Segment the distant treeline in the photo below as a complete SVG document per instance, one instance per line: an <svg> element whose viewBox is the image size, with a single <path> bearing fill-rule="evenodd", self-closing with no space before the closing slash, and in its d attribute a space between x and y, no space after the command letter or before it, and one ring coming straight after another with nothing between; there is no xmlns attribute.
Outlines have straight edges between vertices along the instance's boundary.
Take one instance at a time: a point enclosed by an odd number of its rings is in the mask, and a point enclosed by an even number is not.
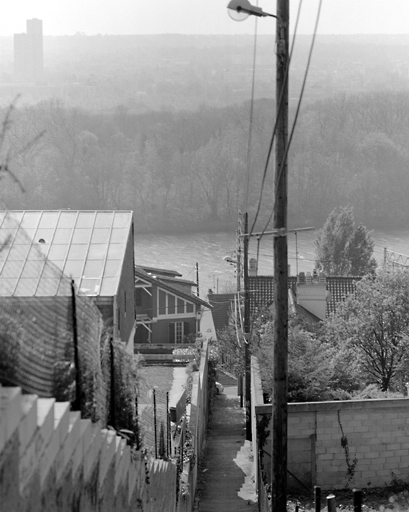
<svg viewBox="0 0 409 512"><path fill-rule="evenodd" d="M9 167L24 187L24 193L10 177L2 179L1 201L10 209L132 209L135 213L135 230L140 231L174 232L190 230L218 230L237 226L237 212L248 210L251 223L262 196L258 227L263 228L271 214L273 206L273 162L269 167L261 194L261 184L274 121L274 103L269 100L257 100L254 107L252 146L248 153L249 103L222 108L203 107L196 111L153 111L138 115L121 106L111 113L98 114L68 107L55 100L15 109L1 152L4 159L10 147L14 156ZM399 92L384 91L351 95L341 95L308 105L301 111L289 156L289 224L298 227L309 225L320 226L334 207L349 204L355 208L355 218L370 227L385 228L406 227L409 216L409 122L409 91ZM43 130L45 134L27 150L27 144ZM249 161L250 175L246 174Z"/></svg>

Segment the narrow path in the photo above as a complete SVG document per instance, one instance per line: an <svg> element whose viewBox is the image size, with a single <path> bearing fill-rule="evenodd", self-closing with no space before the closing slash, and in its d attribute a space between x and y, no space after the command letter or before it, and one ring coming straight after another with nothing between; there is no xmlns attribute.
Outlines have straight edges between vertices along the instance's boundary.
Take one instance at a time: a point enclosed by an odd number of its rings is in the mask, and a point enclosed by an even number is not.
<svg viewBox="0 0 409 512"><path fill-rule="evenodd" d="M229 376L220 373L218 380L224 385L224 393L216 397L210 422L206 446L198 471L198 488L195 512L253 512L258 510L257 501L252 474L252 466L251 443L245 440L245 413L244 408L240 408L239 398L237 394L237 381Z"/></svg>

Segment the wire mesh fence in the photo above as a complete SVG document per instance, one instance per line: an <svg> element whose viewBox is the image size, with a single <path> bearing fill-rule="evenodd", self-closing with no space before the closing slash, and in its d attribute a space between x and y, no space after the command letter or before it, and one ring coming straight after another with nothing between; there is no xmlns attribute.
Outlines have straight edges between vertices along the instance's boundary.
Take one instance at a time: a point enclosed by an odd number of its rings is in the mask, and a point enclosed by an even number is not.
<svg viewBox="0 0 409 512"><path fill-rule="evenodd" d="M144 381L140 387L139 391L138 408L138 413L140 420L141 428L142 444L154 458L167 458L171 456L171 427L169 413L169 393L156 387L152 387Z"/></svg>
<svg viewBox="0 0 409 512"><path fill-rule="evenodd" d="M20 386L24 392L36 394L42 397L54 397L58 400L70 400L87 417L105 422L107 418L107 388L102 375L100 350L103 327L102 315L89 297L79 295L70 277L66 276L55 264L45 257L40 243L34 243L12 214L5 214L0 232L0 383Z"/></svg>

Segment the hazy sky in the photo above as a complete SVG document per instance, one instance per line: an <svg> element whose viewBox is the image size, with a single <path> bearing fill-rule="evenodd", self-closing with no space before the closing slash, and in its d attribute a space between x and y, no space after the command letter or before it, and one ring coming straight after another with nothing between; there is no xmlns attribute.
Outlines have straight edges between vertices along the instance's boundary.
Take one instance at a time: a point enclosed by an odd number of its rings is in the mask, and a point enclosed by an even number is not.
<svg viewBox="0 0 409 512"><path fill-rule="evenodd" d="M254 19L249 19L243 22L235 22L228 17L226 7L229 0L14 0L2 4L0 22L0 35L8 35L25 31L25 20L31 18L43 19L44 35L71 35L77 32L83 32L87 34L152 34L171 33L194 34L225 34L254 33ZM409 0L323 0L323 5L319 33L328 34L380 34L402 34L409 33ZM314 22L318 0L303 0L303 8L299 33L311 33ZM271 18L259 19L259 33L271 33L275 24ZM260 0L259 4L266 12L275 13L276 0ZM299 0L290 0L293 22ZM257 0L252 3L257 6Z"/></svg>

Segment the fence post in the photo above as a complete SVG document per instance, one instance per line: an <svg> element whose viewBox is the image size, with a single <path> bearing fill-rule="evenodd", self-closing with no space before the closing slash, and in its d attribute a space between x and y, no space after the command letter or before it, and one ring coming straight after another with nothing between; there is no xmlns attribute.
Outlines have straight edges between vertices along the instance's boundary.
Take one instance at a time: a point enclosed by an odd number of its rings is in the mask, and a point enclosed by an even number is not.
<svg viewBox="0 0 409 512"><path fill-rule="evenodd" d="M154 433L155 453L155 459L159 458L158 457L157 450L157 427L156 408L156 395L155 388L153 388L153 395L154 415Z"/></svg>
<svg viewBox="0 0 409 512"><path fill-rule="evenodd" d="M170 448L170 443L171 439L170 434L170 421L169 402L169 392L167 392L166 395L166 420L167 418L166 427L167 431L166 436L166 441L167 455L169 458L171 449Z"/></svg>
<svg viewBox="0 0 409 512"><path fill-rule="evenodd" d="M73 405L73 411L81 411L81 391L80 374L79 361L78 338L78 331L76 309L76 301L74 280L71 280L71 291L72 313L73 336L74 350L75 379L76 388L75 395L75 401Z"/></svg>
<svg viewBox="0 0 409 512"><path fill-rule="evenodd" d="M328 495L327 498L327 508L328 512L336 512L336 504L335 495Z"/></svg>
<svg viewBox="0 0 409 512"><path fill-rule="evenodd" d="M113 428L116 429L116 424L115 401L115 367L114 354L114 350L113 337L110 340L110 361L111 383L111 418L110 418Z"/></svg>
<svg viewBox="0 0 409 512"><path fill-rule="evenodd" d="M315 508L315 512L320 512L321 510L321 488L318 486L314 486L314 498Z"/></svg>
<svg viewBox="0 0 409 512"><path fill-rule="evenodd" d="M362 508L362 490L358 489L353 489L353 506L354 512L361 512Z"/></svg>

